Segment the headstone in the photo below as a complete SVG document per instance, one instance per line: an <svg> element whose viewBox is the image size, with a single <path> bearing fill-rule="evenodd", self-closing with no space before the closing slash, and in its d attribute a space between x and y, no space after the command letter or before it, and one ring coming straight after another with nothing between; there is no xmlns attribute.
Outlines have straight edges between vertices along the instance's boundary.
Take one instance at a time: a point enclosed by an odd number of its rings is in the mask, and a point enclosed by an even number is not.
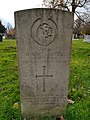
<svg viewBox="0 0 90 120"><path fill-rule="evenodd" d="M90 35L84 35L84 42L90 42Z"/></svg>
<svg viewBox="0 0 90 120"><path fill-rule="evenodd" d="M72 38L72 40L75 40L75 35L73 33Z"/></svg>
<svg viewBox="0 0 90 120"><path fill-rule="evenodd" d="M83 39L84 37L83 33L82 35L81 33L79 36L80 39Z"/></svg>
<svg viewBox="0 0 90 120"><path fill-rule="evenodd" d="M77 35L78 34L75 35L74 33L72 36L72 41L76 40L80 40L77 38L76 39Z"/></svg>
<svg viewBox="0 0 90 120"><path fill-rule="evenodd" d="M35 117L44 116L60 116L64 113L67 103L68 86L69 74L70 53L72 34L73 18L73 14L69 12L62 11L57 9L50 9L41 8L37 9L32 9L20 11L15 12L16 34L18 53L19 65L20 87L21 106L23 119L27 120Z"/></svg>

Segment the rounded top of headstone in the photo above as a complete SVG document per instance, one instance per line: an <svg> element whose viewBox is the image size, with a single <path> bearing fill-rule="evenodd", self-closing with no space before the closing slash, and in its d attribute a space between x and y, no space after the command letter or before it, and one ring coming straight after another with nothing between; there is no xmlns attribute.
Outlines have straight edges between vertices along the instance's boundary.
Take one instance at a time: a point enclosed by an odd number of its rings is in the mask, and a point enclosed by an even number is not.
<svg viewBox="0 0 90 120"><path fill-rule="evenodd" d="M29 9L25 9L13 12L16 13L21 12L34 11L35 10L36 11L40 10L41 11L48 10L52 11L52 10L56 11L60 11L65 13L69 13L73 14L73 13L68 11L55 8L33 8Z"/></svg>

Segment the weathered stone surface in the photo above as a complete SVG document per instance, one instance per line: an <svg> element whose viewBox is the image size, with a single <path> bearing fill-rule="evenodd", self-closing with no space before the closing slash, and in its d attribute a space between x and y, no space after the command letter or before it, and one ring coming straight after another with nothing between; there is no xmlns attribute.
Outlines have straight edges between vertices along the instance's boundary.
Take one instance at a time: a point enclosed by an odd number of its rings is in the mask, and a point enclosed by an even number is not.
<svg viewBox="0 0 90 120"><path fill-rule="evenodd" d="M69 78L69 69L70 55L70 51L72 35L73 15L72 13L67 12L55 9L29 9L31 10L27 10L19 11L15 12L16 33L17 43L18 52L20 80L21 105L24 118L27 116L28 120L28 117L47 116L61 116L65 110L65 108L67 104L68 82Z"/></svg>

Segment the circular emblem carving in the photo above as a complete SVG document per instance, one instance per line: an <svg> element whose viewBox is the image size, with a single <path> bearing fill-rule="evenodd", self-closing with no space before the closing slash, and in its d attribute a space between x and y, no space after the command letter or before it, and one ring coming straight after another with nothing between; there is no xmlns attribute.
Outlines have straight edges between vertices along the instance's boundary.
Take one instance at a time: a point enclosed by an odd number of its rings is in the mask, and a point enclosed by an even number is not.
<svg viewBox="0 0 90 120"><path fill-rule="evenodd" d="M55 39L57 32L57 26L53 20L49 18L48 21L48 23L42 23L42 21L40 18L36 20L33 24L31 28L31 33L32 37L35 41L36 42L40 45L45 46L46 46L52 43Z"/></svg>

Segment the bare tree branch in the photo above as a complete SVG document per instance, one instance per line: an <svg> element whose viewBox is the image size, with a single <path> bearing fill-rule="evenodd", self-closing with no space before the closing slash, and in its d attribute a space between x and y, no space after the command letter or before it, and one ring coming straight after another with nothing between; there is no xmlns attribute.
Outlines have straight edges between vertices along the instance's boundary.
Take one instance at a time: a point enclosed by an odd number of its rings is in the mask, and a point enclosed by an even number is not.
<svg viewBox="0 0 90 120"><path fill-rule="evenodd" d="M43 0L45 6L52 8L56 8L64 10L70 11L76 14L77 18L74 22L74 29L73 29L76 34L83 34L81 33L86 34L84 33L89 34L90 34L90 10L89 12L90 8L90 0ZM82 12L76 8L83 8L82 11Z"/></svg>
<svg viewBox="0 0 90 120"><path fill-rule="evenodd" d="M80 14L77 10L75 13L78 18L83 22L86 24L88 24L88 22L87 22L83 19L80 17Z"/></svg>
<svg viewBox="0 0 90 120"><path fill-rule="evenodd" d="M63 8L68 10L69 12L70 10L69 6L73 7L72 8L72 12L76 12L75 11L77 7L82 7L88 2L90 1L88 0L43 0L44 5L49 6L53 8L58 8L63 9Z"/></svg>

